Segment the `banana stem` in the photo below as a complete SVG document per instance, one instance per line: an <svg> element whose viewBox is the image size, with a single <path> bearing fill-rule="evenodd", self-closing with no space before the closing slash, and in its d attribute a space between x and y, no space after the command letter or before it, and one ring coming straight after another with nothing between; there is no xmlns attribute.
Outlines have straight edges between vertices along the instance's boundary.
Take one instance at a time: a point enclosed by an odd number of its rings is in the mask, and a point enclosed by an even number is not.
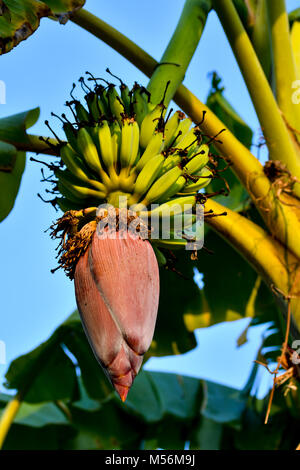
<svg viewBox="0 0 300 470"><path fill-rule="evenodd" d="M294 146L271 89L253 47L236 10L231 0L213 0L214 7L217 13L231 46L244 78L262 128L269 151L271 159L281 161L286 164L291 173L300 180L300 164L297 151ZM296 183L294 189L296 195L300 196L300 184Z"/></svg>
<svg viewBox="0 0 300 470"><path fill-rule="evenodd" d="M270 27L268 19L267 10L266 0L260 0L257 4L255 15L255 22L253 26L253 31L251 36L251 40L257 55L259 59L265 74L270 83L272 76L272 67L271 40Z"/></svg>
<svg viewBox="0 0 300 470"><path fill-rule="evenodd" d="M166 92L164 102L167 106L173 97L176 91L183 80L187 69L190 62L196 49L204 29L209 11L208 2L203 0L186 0L182 13L175 31L160 61L151 77L150 81L147 88L151 94L151 100L153 104L159 103L163 98L166 88L168 82L170 82Z"/></svg>
<svg viewBox="0 0 300 470"><path fill-rule="evenodd" d="M58 145L58 140L51 138L44 138L45 140L47 139L50 145L40 139L39 136L27 134L27 142L15 142L4 137L0 139L7 142L15 146L18 150L22 151L26 151L50 155L59 156L59 150L53 147Z"/></svg>
<svg viewBox="0 0 300 470"><path fill-rule="evenodd" d="M248 219L233 211L226 209L227 217L220 217L208 218L206 221L211 227L237 250L254 268L271 289L274 285L280 289L286 296L294 296L291 300L291 305L294 318L297 324L297 328L294 324L294 335L299 338L299 334L297 329L300 329L300 294L299 290L300 274L300 261L282 245L267 234L267 232ZM224 208L215 201L209 198L205 204L205 210L212 210L216 213L220 213ZM281 298L280 305L284 314L287 315L287 303Z"/></svg>
<svg viewBox="0 0 300 470"><path fill-rule="evenodd" d="M288 15L286 9L285 0L267 0L267 10L271 26L272 47L273 51L275 77L276 81L276 93L278 104L285 117L291 126L299 131L300 129L300 108L297 104L293 104L291 97L292 87L293 83L298 79L295 60L293 54L290 35Z"/></svg>
<svg viewBox="0 0 300 470"><path fill-rule="evenodd" d="M72 15L71 20L78 25L109 45L132 63L148 77L151 75L157 63L154 59L136 44L114 28L99 18L84 9L80 9Z"/></svg>
<svg viewBox="0 0 300 470"><path fill-rule="evenodd" d="M8 403L2 414L0 421L0 449L2 449L3 445L3 444L11 426L16 415L18 411L22 401L22 397L20 393L17 393L15 397Z"/></svg>

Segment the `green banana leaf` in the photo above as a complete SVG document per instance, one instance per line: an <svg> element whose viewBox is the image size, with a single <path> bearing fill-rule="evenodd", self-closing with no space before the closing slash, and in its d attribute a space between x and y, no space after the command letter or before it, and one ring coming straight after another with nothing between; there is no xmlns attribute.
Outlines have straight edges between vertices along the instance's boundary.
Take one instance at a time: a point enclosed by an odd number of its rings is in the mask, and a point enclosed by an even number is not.
<svg viewBox="0 0 300 470"><path fill-rule="evenodd" d="M78 391L75 366L68 355L68 351L73 353L82 372L82 378L90 397L100 400L104 399L113 391L93 354L83 331L78 313L74 312L61 326L57 328L49 339L27 354L21 356L12 362L6 374L6 387L12 389L26 389L26 384L30 382L30 387L25 396L25 400L30 403L36 403L48 400L61 400L67 397L79 398Z"/></svg>
<svg viewBox="0 0 300 470"><path fill-rule="evenodd" d="M37 121L39 117L40 111L39 107L33 109L13 115L6 117L0 118L0 141L4 141L18 144L28 144L30 141L27 135L26 130L34 125Z"/></svg>
<svg viewBox="0 0 300 470"><path fill-rule="evenodd" d="M192 331L198 328L207 327L224 322L239 320L243 318L249 318L248 326L240 334L237 338L237 346L244 344L247 340L249 328L253 325L272 323L272 335L266 339L268 346L277 347L267 356L270 360L275 359L283 339L284 325L280 324L281 315L273 297L266 285L257 278L257 274L247 262L228 244L210 229L206 235L204 243L207 248L212 251L212 255L202 250L198 254L198 262L185 261L196 268L202 273L204 286L201 290L202 305L196 313L184 315L184 320L187 330Z"/></svg>
<svg viewBox="0 0 300 470"><path fill-rule="evenodd" d="M268 426L263 423L268 401L268 395L262 401L250 396L254 378L253 374L244 390L238 390L215 383L171 374L142 371L137 378L135 394L131 391L128 397L129 401L122 404L113 394L101 403L89 399L79 375L80 400L73 401L71 397L63 401L46 402L34 404L22 403L4 444L4 450L37 449L70 449L74 450L119 449L184 449L189 441L191 449L207 450L212 449L241 450L272 449L294 449L298 444L299 416L293 416L295 403L289 401L282 390L276 390ZM0 394L0 417L1 411L11 398L8 394Z"/></svg>
<svg viewBox="0 0 300 470"><path fill-rule="evenodd" d="M87 380L88 375L97 374L96 369L90 369L90 361L80 360L74 348L72 362L62 361L58 356L58 347L69 359L69 352L65 346L67 338L74 336L80 324L77 312L68 318L54 333L49 340L30 353L12 362L7 374L8 386L21 388L30 381L30 386L4 444L4 449L70 449L74 450L119 449L184 449L189 441L191 449L289 449L296 448L298 436L296 432L300 415L300 393L293 391L286 395L283 388L276 390L268 426L263 423L269 397L259 400L250 396L259 366L255 364L244 389L238 390L215 383L173 374L142 370L137 377L125 403L121 403L114 392L104 397L96 381L94 391L92 382ZM10 399L10 395L0 394L0 413ZM59 393L55 389L54 385L63 392ZM70 386L75 379L76 385ZM264 433L269 435L264 440ZM50 391L44 392L48 386Z"/></svg>
<svg viewBox="0 0 300 470"><path fill-rule="evenodd" d="M4 0L0 12L0 55L8 52L22 41L28 38L38 28L42 17L53 17L58 18L63 24L68 18L67 14L82 7L86 0L47 0L43 1L35 0Z"/></svg>
<svg viewBox="0 0 300 470"><path fill-rule="evenodd" d="M29 142L26 132L27 129L35 124L39 116L39 107L31 110L11 116L0 119L0 222L5 219L12 209L14 205L19 189L23 172L25 168L26 154L16 149L12 143L26 144ZM11 144L7 143L7 139Z"/></svg>
<svg viewBox="0 0 300 470"><path fill-rule="evenodd" d="M25 168L26 154L23 152L17 152L15 156L15 162L13 167L10 171L4 170L6 171L0 170L0 222L6 218L13 208L19 189L21 181L22 176ZM7 153L2 159L2 155L0 153L0 161L6 160ZM0 142L0 152L2 147Z"/></svg>
<svg viewBox="0 0 300 470"><path fill-rule="evenodd" d="M76 433L71 427L64 413L52 402L34 404L23 403L20 408L13 425L5 441L5 449L16 450L51 450L60 449L64 447L69 439L73 437ZM0 394L0 413L4 406L10 401L12 397L6 394Z"/></svg>
<svg viewBox="0 0 300 470"><path fill-rule="evenodd" d="M25 400L29 403L36 403L53 400L52 401L64 399L71 396L78 397L76 374L73 364L70 359L65 353L59 340L59 333L50 338L47 342L43 343L31 352L18 358L12 362L6 375L6 387L13 389L23 389L28 387L28 391L25 396Z"/></svg>
<svg viewBox="0 0 300 470"><path fill-rule="evenodd" d="M30 387L25 396L25 400L30 403L36 403L49 400L61 400L69 396L78 397L78 390L75 378L75 365L81 370L82 381L87 393L90 398L101 402L114 393L102 369L95 358L83 330L78 312L76 312L54 331L50 338L32 351L12 361L6 375L6 387L12 389L25 389L30 382ZM177 336L173 332L159 348L153 348L156 354L161 353L165 350L173 354L179 346L194 347L196 343L193 335L185 327L180 309L180 319L176 327L176 321L172 320ZM186 344L182 343L181 335L189 339ZM70 359L69 353L76 359L76 365ZM163 336L166 326L163 321L163 330L159 333ZM170 310L169 315L175 316L175 312ZM199 287L192 283L197 291ZM152 355L151 350L147 357ZM184 304L184 298L180 301ZM176 346L172 344L172 338Z"/></svg>
<svg viewBox="0 0 300 470"><path fill-rule="evenodd" d="M189 262L190 256L190 252L185 250L178 250L176 253L176 260L174 266L175 272L163 267L160 270L160 292L159 307L156 326L153 341L149 350L146 354L146 358L153 356L161 356L177 354L181 354L190 350L196 347L196 341L194 336L193 329L188 329L184 321L185 315L197 315L199 310L203 308L203 302L201 292L193 280L194 274L194 264Z"/></svg>

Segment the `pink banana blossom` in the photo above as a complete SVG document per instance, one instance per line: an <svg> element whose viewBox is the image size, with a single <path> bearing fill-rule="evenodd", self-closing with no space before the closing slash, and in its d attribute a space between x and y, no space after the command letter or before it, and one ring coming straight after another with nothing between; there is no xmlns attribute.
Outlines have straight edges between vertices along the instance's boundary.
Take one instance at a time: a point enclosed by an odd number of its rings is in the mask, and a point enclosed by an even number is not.
<svg viewBox="0 0 300 470"><path fill-rule="evenodd" d="M75 272L75 291L77 304L85 331L95 355L107 374L121 399L125 401L129 390L142 364L143 356L150 346L153 337L158 308L159 294L159 270L155 254L149 242L131 234L123 239L119 232L115 232L115 238L100 238L96 232L89 247L84 254L78 261Z"/></svg>

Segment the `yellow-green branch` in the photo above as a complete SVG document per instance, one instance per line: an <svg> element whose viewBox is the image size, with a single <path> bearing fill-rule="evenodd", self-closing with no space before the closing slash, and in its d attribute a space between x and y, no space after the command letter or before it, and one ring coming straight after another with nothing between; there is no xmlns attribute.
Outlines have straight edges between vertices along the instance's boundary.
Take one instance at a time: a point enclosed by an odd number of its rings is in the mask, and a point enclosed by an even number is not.
<svg viewBox="0 0 300 470"><path fill-rule="evenodd" d="M267 3L268 16L270 18L273 55L275 76L276 92L277 101L280 108L289 124L300 132L300 106L293 103L291 97L293 90L293 83L298 79L295 60L293 54L290 35L288 16L284 0L269 1Z"/></svg>
<svg viewBox="0 0 300 470"><path fill-rule="evenodd" d="M81 9L71 16L72 21L109 45L132 63L147 76L150 77L156 67L157 63L154 58L153 58L142 49L124 35L102 20L84 9Z"/></svg>
<svg viewBox="0 0 300 470"><path fill-rule="evenodd" d="M184 78L187 69L198 44L204 29L209 11L209 5L207 0L185 0L185 4L176 28L161 59L160 64L152 74L147 88L151 95L151 100L153 104L158 104L164 96L164 103L168 105ZM170 84L166 89L167 83Z"/></svg>
<svg viewBox="0 0 300 470"><path fill-rule="evenodd" d="M0 449L2 449L3 444L11 426L16 415L18 411L22 401L21 395L18 393L6 406L2 413L0 420Z"/></svg>
<svg viewBox="0 0 300 470"><path fill-rule="evenodd" d="M267 0L259 0L256 7L255 16L255 21L252 32L251 36L251 40L257 55L259 59L265 74L269 81L271 77L271 67L272 61L271 52L271 48L270 29L267 12L267 8L266 4Z"/></svg>
<svg viewBox="0 0 300 470"><path fill-rule="evenodd" d="M11 144L15 146L18 150L23 151L27 151L35 153L39 153L43 154L59 156L59 150L54 149L53 145L54 146L58 145L58 140L51 138L47 138L50 145L52 144L52 148L46 143L44 141L40 140L39 136L27 134L27 142L19 143L21 142L15 142L9 139L5 140L5 136L0 140L6 141Z"/></svg>
<svg viewBox="0 0 300 470"><path fill-rule="evenodd" d="M286 295L296 296L291 301L293 315L299 330L300 328L300 260L297 258L282 245L270 236L260 227L248 219L235 212L227 209L227 217L220 217L208 218L207 223L220 235L228 242L253 266L256 271L272 289L273 285L277 287ZM224 208L215 201L210 198L205 205L205 210L212 210L216 213L221 213ZM286 309L286 305L283 301L282 304Z"/></svg>
<svg viewBox="0 0 300 470"><path fill-rule="evenodd" d="M281 161L286 164L291 173L300 180L300 163L297 151L290 136L273 94L257 56L236 10L231 0L214 0L213 4L224 29L242 73L249 92L260 122L270 154L271 159ZM295 192L300 198L300 184L295 184Z"/></svg>

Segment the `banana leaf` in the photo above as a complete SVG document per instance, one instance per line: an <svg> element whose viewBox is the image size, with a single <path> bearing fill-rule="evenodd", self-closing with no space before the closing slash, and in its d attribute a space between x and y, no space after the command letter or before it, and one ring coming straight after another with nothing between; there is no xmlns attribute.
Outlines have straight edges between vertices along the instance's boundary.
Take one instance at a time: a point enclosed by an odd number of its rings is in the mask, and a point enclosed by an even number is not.
<svg viewBox="0 0 300 470"><path fill-rule="evenodd" d="M63 24L67 21L69 13L81 8L84 4L86 0L47 0L43 1L31 0L5 0L0 3L0 55L10 51L22 41L26 39L35 32L39 26L41 18L46 17L53 17L59 19Z"/></svg>

